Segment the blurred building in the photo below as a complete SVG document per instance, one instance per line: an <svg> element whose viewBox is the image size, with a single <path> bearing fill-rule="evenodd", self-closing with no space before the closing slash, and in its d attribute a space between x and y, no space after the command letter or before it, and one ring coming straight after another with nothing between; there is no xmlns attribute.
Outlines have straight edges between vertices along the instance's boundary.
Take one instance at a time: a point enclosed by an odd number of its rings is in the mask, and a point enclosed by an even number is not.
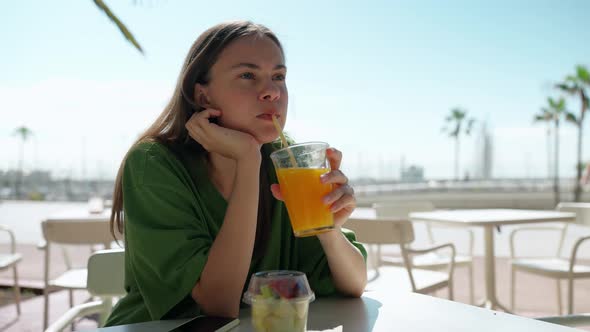
<svg viewBox="0 0 590 332"><path fill-rule="evenodd" d="M487 122L483 122L479 133L476 140L475 153L475 168L474 177L477 179L483 179L487 180L492 178L493 158L493 140L492 136L489 131L488 127Z"/></svg>
<svg viewBox="0 0 590 332"><path fill-rule="evenodd" d="M408 167L402 167L400 177L400 181L403 182L420 182L424 181L424 168L420 166L411 165Z"/></svg>

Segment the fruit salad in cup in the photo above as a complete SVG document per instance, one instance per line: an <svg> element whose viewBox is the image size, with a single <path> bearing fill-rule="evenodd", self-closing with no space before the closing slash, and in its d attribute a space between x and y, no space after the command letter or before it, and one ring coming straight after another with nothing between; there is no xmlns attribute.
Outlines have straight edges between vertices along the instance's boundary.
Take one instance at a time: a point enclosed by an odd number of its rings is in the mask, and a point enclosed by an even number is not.
<svg viewBox="0 0 590 332"><path fill-rule="evenodd" d="M304 273L296 271L265 271L254 274L251 279L248 290L244 295L244 301L252 306L252 321L254 328L257 332L284 331L287 332L305 332L306 330L309 302L313 301L315 297L309 286L307 279Z"/></svg>

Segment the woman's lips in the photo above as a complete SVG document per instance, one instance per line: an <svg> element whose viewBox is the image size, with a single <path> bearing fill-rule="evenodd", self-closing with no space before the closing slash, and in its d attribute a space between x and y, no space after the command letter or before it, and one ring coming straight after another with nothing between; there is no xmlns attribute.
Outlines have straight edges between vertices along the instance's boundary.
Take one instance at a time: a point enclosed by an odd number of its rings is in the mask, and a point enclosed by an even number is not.
<svg viewBox="0 0 590 332"><path fill-rule="evenodd" d="M273 114L268 113L266 114L262 114L257 116L257 118L259 118L265 120L272 121ZM273 115L277 117L278 118L280 118L280 116L275 114Z"/></svg>

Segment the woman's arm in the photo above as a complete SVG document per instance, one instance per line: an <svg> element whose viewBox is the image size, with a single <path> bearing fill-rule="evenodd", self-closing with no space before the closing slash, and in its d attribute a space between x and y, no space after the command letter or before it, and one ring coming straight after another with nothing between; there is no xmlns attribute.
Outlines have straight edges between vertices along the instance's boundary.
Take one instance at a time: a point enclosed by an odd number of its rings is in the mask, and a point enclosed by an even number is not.
<svg viewBox="0 0 590 332"><path fill-rule="evenodd" d="M361 297L367 282L366 265L364 258L358 249L349 242L342 233L340 228L346 221L356 207L356 201L353 190L348 184L348 178L340 171L340 167L342 159L342 153L338 150L330 147L327 151L327 158L330 163L332 171L321 178L322 183L331 183L335 185L335 189L324 198L324 203L330 206L330 208L334 215L335 230L327 233L319 234L318 237L326 255L332 276L336 287L340 292L353 296Z"/></svg>
<svg viewBox="0 0 590 332"><path fill-rule="evenodd" d="M210 249L207 262L202 272L200 279L192 290L192 297L200 306L205 313L216 316L237 317L239 312L239 305L244 284L247 278L252 256L256 231L259 190L260 158L253 158L237 164L233 189L228 201L228 205L222 226Z"/></svg>
<svg viewBox="0 0 590 332"><path fill-rule="evenodd" d="M359 250L344 236L338 226L334 230L326 233L319 234L318 237L326 255L334 283L334 284L339 291L345 294L357 297L361 297L367 282L366 264L363 256Z"/></svg>
<svg viewBox="0 0 590 332"><path fill-rule="evenodd" d="M222 115L220 110L207 109L193 115L185 125L191 137L197 141L210 153L215 153L223 157L233 160L235 164L234 174L224 174L226 181L231 175L234 179L223 224L211 247L204 267L199 280L191 292L192 297L206 314L217 316L238 317L241 294L250 266L256 233L259 191L259 183L261 159L260 145L253 136L246 133L222 127L208 120Z"/></svg>
<svg viewBox="0 0 590 332"><path fill-rule="evenodd" d="M324 198L324 204L329 205L334 217L335 229L327 233L317 234L327 258L329 267L336 287L340 292L353 296L361 296L367 283L366 264L362 253L343 235L341 228L356 207L356 201L353 190L348 184L348 178L339 170L342 158L342 152L330 147L327 151L327 157L331 166L331 171L320 178L323 183L330 183L334 184L335 189ZM271 190L276 199L284 200L279 185L273 183Z"/></svg>

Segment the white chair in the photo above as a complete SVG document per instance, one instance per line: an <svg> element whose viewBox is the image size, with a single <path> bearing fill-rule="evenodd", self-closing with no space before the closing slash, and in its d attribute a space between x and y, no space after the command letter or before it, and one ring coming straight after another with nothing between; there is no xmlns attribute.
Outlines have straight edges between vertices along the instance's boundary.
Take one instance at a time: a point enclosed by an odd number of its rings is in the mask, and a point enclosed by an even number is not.
<svg viewBox="0 0 590 332"><path fill-rule="evenodd" d="M590 278L590 265L586 265L578 262L578 254L581 244L590 239L590 236L585 236L578 239L574 244L569 257L562 257L561 254L564 240L568 227L568 223L561 223L554 226L523 227L516 229L510 234L511 274L511 310L514 311L515 307L515 294L516 272L519 271L555 279L556 282L558 314L562 316L561 280L567 280L567 315L573 314L574 286L574 280L584 278ZM528 231L549 231L556 232L560 237L557 247L556 255L552 257L517 257L515 249L515 245L516 235ZM590 213L590 203L559 203L556 210L567 212L572 212L576 213L576 223L587 229L590 235Z"/></svg>
<svg viewBox="0 0 590 332"><path fill-rule="evenodd" d="M45 250L44 267L44 329L47 328L49 321L49 295L51 291L66 289L69 291L69 303L71 308L73 305L73 290L85 290L87 287L87 271L86 267L74 267L69 261L66 255L66 262L67 270L55 279L50 279L50 261L52 244L67 245L78 245L91 246L101 244L106 248L110 248L110 244L113 239L107 222L83 220L78 221L64 220L47 220L42 222L42 229L45 240L45 244L43 248Z"/></svg>
<svg viewBox="0 0 590 332"><path fill-rule="evenodd" d="M114 299L121 297L125 295L124 282L124 259L125 253L123 249L111 249L94 252L88 261L88 269L87 288L91 295L98 297L98 300L78 305L71 308L55 322L44 331L47 332L57 332L61 331L77 319L89 315L99 313L101 317L98 325L103 326L106 319L110 313Z"/></svg>
<svg viewBox="0 0 590 332"><path fill-rule="evenodd" d="M15 302L17 310L17 315L21 315L20 298L20 289L18 279L17 265L22 259L22 255L16 252L16 244L15 237L13 231L4 225L0 225L0 231L7 233L10 239L10 253L0 253L0 271L7 269L12 268L13 272L14 286L14 292Z"/></svg>
<svg viewBox="0 0 590 332"><path fill-rule="evenodd" d="M374 245L392 244L399 245L404 263L403 267L391 266L380 266L374 261L372 265L375 274L368 284L367 289L387 288L384 284L391 284L399 286L401 290L427 294L448 287L448 298L453 300L453 292L452 283L450 282L454 267L455 247L450 243L420 250L408 248L408 244L413 243L414 235L412 224L407 220L386 219L384 218L372 219L350 218L344 226L355 232L357 240L365 244ZM429 253L444 249L448 249L450 253L447 273L414 268L411 263L410 256Z"/></svg>
<svg viewBox="0 0 590 332"><path fill-rule="evenodd" d="M436 243L433 233L433 229L440 228L451 229L466 233L468 238L468 251L465 255L457 253L455 257L454 264L455 268L462 267L467 268L469 276L469 289L470 303L474 305L474 288L473 265L474 235L473 230L466 228L452 227L439 225L432 223L424 222L426 229L429 242L433 247ZM406 202L399 202L379 203L372 205L376 212L377 217L407 219L410 213L417 212L424 212L433 211L435 208L431 202L425 201L410 201ZM417 268L438 271L446 268L450 261L450 257L443 252L430 252L426 254L412 257L412 265ZM399 256L382 255L378 246L377 258L380 257L380 264L399 266L403 266L403 257Z"/></svg>

